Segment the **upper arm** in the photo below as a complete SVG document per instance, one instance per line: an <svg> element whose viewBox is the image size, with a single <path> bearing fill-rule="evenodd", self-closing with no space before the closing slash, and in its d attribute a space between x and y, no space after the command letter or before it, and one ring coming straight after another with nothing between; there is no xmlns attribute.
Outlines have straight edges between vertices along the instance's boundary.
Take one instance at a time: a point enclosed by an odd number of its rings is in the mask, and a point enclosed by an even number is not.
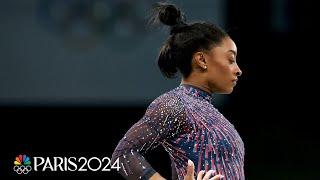
<svg viewBox="0 0 320 180"><path fill-rule="evenodd" d="M185 117L184 106L178 98L170 96L167 96L162 98L160 97L150 104L146 111L145 115L136 123L130 128L120 142L118 146L121 144L121 147L117 147L117 150L133 150L138 151L143 154L149 150L156 147L164 141L172 138L178 135L181 131L182 126L184 125L186 116Z"/></svg>
<svg viewBox="0 0 320 180"><path fill-rule="evenodd" d="M185 117L184 109L182 104L177 98L171 97L164 97L157 99L152 103L151 103L142 119L141 119L130 128L122 139L121 139L112 156L113 161L118 158L120 159L121 170L121 174L126 177L138 177L146 174L147 173L155 173L150 164L144 159L144 154L150 150L156 147L164 141L168 140L174 137L179 134Z"/></svg>

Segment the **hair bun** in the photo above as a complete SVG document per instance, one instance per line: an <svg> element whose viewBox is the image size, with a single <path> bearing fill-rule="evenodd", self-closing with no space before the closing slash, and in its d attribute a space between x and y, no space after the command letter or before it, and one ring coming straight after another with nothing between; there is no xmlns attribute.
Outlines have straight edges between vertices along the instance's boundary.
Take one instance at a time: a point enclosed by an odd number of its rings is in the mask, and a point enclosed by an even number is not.
<svg viewBox="0 0 320 180"><path fill-rule="evenodd" d="M174 26L180 24L185 23L183 23L182 14L180 10L181 9L176 8L173 4L163 3L157 3L156 8L158 11L158 17L160 21L161 22L169 26Z"/></svg>

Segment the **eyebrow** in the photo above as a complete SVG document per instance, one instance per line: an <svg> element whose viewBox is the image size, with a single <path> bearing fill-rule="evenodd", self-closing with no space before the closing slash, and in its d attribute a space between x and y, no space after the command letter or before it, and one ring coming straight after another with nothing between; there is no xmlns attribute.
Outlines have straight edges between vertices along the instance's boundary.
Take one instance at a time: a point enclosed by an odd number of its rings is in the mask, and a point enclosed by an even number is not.
<svg viewBox="0 0 320 180"><path fill-rule="evenodd" d="M230 52L234 54L236 57L237 53L237 52L233 50L228 50L228 52Z"/></svg>

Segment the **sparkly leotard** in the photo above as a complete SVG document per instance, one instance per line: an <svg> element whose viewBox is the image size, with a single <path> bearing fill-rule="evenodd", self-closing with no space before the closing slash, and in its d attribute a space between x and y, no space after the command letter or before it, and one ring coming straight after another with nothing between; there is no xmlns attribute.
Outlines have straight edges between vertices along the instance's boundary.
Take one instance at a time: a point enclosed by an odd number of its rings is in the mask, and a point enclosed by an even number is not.
<svg viewBox="0 0 320 180"><path fill-rule="evenodd" d="M211 104L212 97L209 93L190 85L181 85L176 88L160 96L151 103L142 119L132 126L121 140L115 150L112 159L119 158L120 170L121 175L127 179L148 179L156 172L146 160L143 156L149 151L160 145L169 153L173 168L173 178L182 180L186 172L186 168L188 159L193 161L195 165L195 177L200 170L208 170L213 169L218 173L224 175L226 179L244 180L244 145L239 135L232 124Z"/></svg>

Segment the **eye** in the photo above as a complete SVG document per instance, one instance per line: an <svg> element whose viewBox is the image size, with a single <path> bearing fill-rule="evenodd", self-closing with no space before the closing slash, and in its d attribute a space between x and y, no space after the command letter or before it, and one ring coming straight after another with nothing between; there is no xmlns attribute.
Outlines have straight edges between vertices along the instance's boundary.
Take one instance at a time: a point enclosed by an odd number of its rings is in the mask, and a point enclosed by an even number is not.
<svg viewBox="0 0 320 180"><path fill-rule="evenodd" d="M233 59L229 59L230 64L234 64L235 62L235 60Z"/></svg>

